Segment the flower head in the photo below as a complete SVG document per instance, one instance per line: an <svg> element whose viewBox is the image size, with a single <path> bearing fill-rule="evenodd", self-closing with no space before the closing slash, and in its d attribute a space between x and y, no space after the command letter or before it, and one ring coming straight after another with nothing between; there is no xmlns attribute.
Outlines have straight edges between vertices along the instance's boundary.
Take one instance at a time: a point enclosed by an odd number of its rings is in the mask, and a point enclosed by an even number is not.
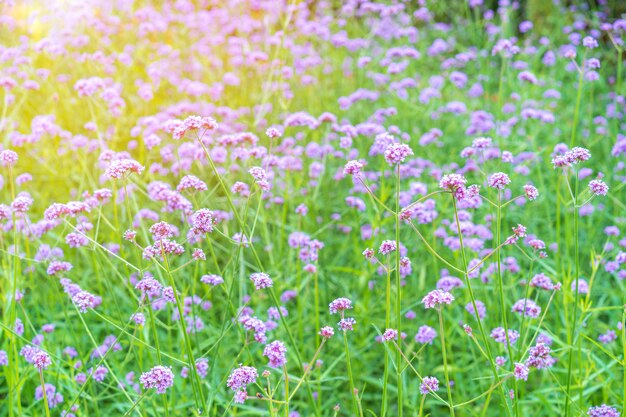
<svg viewBox="0 0 626 417"><path fill-rule="evenodd" d="M390 341L398 338L398 331L394 329L388 329L383 333L382 338L385 341Z"/></svg>
<svg viewBox="0 0 626 417"><path fill-rule="evenodd" d="M269 359L269 366L275 368L281 367L287 363L286 354L287 350L283 342L279 341L274 341L265 346L263 354L265 356Z"/></svg>
<svg viewBox="0 0 626 417"><path fill-rule="evenodd" d="M510 179L507 174L500 172L498 172L491 175L488 180L488 184L490 187L502 190L510 183Z"/></svg>
<svg viewBox="0 0 626 417"><path fill-rule="evenodd" d="M157 393L161 394L165 393L166 389L174 385L174 374L170 368L159 365L157 365L150 370L142 374L139 379L145 390L146 389L156 389Z"/></svg>
<svg viewBox="0 0 626 417"><path fill-rule="evenodd" d="M106 174L109 178L114 179L121 179L133 173L140 174L143 172L144 168L140 163L134 160L130 159L121 159L119 160L115 160L110 163L106 170Z"/></svg>
<svg viewBox="0 0 626 417"><path fill-rule="evenodd" d="M353 326L356 324L356 320L353 318L342 318L338 324L339 328L344 331L350 331L354 330Z"/></svg>
<svg viewBox="0 0 626 417"><path fill-rule="evenodd" d="M259 273L254 273L250 275L250 280L254 283L256 290L260 290L266 288L272 287L273 286L273 282L271 278L270 278L268 274L261 272L257 272Z"/></svg>
<svg viewBox="0 0 626 417"><path fill-rule="evenodd" d="M352 161L347 162L344 168L344 174L349 175L359 175L364 165L360 162L355 160L350 160Z"/></svg>
<svg viewBox="0 0 626 417"><path fill-rule="evenodd" d="M41 371L51 365L51 360L49 354L41 350L37 349L37 350L32 356L31 362L35 367L36 368Z"/></svg>
<svg viewBox="0 0 626 417"><path fill-rule="evenodd" d="M537 189L537 188L532 185L526 184L528 185L524 185L524 192L526 197L531 201L535 200L538 197L539 193Z"/></svg>
<svg viewBox="0 0 626 417"><path fill-rule="evenodd" d="M436 377L426 376L428 377L424 377L420 386L420 392L424 395L437 391L439 388L439 382L437 378Z"/></svg>
<svg viewBox="0 0 626 417"><path fill-rule="evenodd" d="M14 165L18 160L18 154L15 152L11 150L6 149L0 152L0 162L3 166L7 166Z"/></svg>
<svg viewBox="0 0 626 417"><path fill-rule="evenodd" d="M385 160L391 165L395 165L399 164L403 162L407 156L413 155L413 152L409 146L405 144L392 143L385 149L384 154Z"/></svg>
<svg viewBox="0 0 626 417"><path fill-rule="evenodd" d="M451 293L438 289L429 292L422 300L422 304L423 303L426 309L433 308L443 304L450 304L454 301L454 297Z"/></svg>
<svg viewBox="0 0 626 417"><path fill-rule="evenodd" d="M333 336L334 334L334 330L332 327L328 326L325 326L321 328L319 332L319 335L327 339Z"/></svg>
<svg viewBox="0 0 626 417"><path fill-rule="evenodd" d="M329 304L329 308L330 314L334 314L338 312L342 312L349 309L352 309L352 301L346 298L338 298L334 300Z"/></svg>
<svg viewBox="0 0 626 417"><path fill-rule="evenodd" d="M588 417L620 417L620 412L616 408L608 406L603 404L604 405L590 407L587 412Z"/></svg>
<svg viewBox="0 0 626 417"><path fill-rule="evenodd" d="M521 363L515 363L514 372L515 379L519 380L523 380L526 381L528 377L529 371L528 367L525 365Z"/></svg>
<svg viewBox="0 0 626 417"><path fill-rule="evenodd" d="M591 193L597 196L603 196L607 195L609 188L607 184L603 181L599 179L597 179L589 182L589 189Z"/></svg>

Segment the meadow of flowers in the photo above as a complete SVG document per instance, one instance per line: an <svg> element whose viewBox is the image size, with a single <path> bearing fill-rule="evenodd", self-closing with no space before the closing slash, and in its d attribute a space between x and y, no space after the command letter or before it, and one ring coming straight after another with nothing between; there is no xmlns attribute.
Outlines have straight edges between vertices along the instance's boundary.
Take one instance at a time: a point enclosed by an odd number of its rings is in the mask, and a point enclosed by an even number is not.
<svg viewBox="0 0 626 417"><path fill-rule="evenodd" d="M252 0L2 0L0 12L0 417L199 416L562 416L617 417L626 411L626 85L624 72L626 23L616 1Z"/></svg>

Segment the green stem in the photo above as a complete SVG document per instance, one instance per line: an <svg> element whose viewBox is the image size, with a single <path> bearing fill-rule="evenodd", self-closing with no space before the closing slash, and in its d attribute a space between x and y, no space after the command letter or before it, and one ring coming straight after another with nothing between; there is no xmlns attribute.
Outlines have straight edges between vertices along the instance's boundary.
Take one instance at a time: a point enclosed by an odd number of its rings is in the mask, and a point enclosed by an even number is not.
<svg viewBox="0 0 626 417"><path fill-rule="evenodd" d="M400 174L400 166L398 163L396 171L396 201L395 224L395 229L396 251L395 255L396 267L396 329L398 333L399 342L401 339L401 333L402 335L401 324L402 317L401 312L401 301L402 297L401 286L400 259ZM396 368L398 399L398 417L402 417L403 413L403 386L401 372L400 361L401 359L399 350L396 355Z"/></svg>
<svg viewBox="0 0 626 417"><path fill-rule="evenodd" d="M509 358L509 359L513 365L514 359L512 350L512 346L509 335L509 329L507 317L506 302L504 294L504 288L501 265L501 244L497 248L496 258L497 264L497 275L501 312L501 318L505 332L506 346ZM502 197L501 192L499 189L498 191L496 228L496 242L499 244L501 237L502 209L501 208L502 203L501 199ZM515 415L519 417L519 405L517 387L515 379L513 382L514 387L515 399L514 405Z"/></svg>
<svg viewBox="0 0 626 417"><path fill-rule="evenodd" d="M190 339L185 322L184 310L172 275L167 257L162 248L162 254L168 279L173 291L176 305L179 315L179 321L187 352L189 368L192 377L191 382L192 389L194 394L194 398L197 406L198 396L203 408L203 413L208 411L206 405L206 400L202 392L202 384L195 365L195 359Z"/></svg>
<svg viewBox="0 0 626 417"><path fill-rule="evenodd" d="M384 354L384 370L383 383L382 402L381 417L385 417L387 411L388 403L388 378L390 363L389 353L387 349L385 349ZM390 328L391 302L391 271L387 267L386 294L386 298L385 310L386 314L385 321L386 328Z"/></svg>
<svg viewBox="0 0 626 417"><path fill-rule="evenodd" d="M344 330L343 333L345 353L346 354L347 370L349 379L350 387L350 397L351 395L354 411L354 415L357 416L363 417L362 412L360 412L360 407L358 406L358 402L357 393L356 393L351 365L351 361L349 352L349 348L347 336L347 331Z"/></svg>
<svg viewBox="0 0 626 417"><path fill-rule="evenodd" d="M571 324L569 341L570 349L568 360L568 365L566 391L564 416L569 417L570 407L571 375L572 377L573 359L574 355L573 346L576 334L579 297L579 277L580 273L579 260L579 208L577 202L579 180L578 179L578 170L574 169L575 179L575 190L573 195L574 211L574 234L575 281L575 298L573 318Z"/></svg>
<svg viewBox="0 0 626 417"><path fill-rule="evenodd" d="M41 385L43 394L43 398L46 415L46 417L50 417L50 413L45 386L43 375L43 370L40 370L39 372Z"/></svg>
<svg viewBox="0 0 626 417"><path fill-rule="evenodd" d="M445 330L443 323L443 315L441 307L438 307L437 311L438 311L442 349L443 362L444 368L444 373L446 382L446 386L448 395L448 403L451 417L455 416L454 408L451 390L448 368L447 359L446 347L444 334Z"/></svg>
<svg viewBox="0 0 626 417"><path fill-rule="evenodd" d="M457 231L459 238L460 248L462 256L465 282L469 293L474 311L474 313L483 342L495 380L499 383L500 379L491 351L488 339L483 327L481 319L479 316L478 310L471 283L468 273L468 264L463 242L463 238L458 213L456 198L452 195L455 218L457 226ZM511 416L511 411L508 404L504 387L501 385L500 393L502 402L507 412L507 416Z"/></svg>

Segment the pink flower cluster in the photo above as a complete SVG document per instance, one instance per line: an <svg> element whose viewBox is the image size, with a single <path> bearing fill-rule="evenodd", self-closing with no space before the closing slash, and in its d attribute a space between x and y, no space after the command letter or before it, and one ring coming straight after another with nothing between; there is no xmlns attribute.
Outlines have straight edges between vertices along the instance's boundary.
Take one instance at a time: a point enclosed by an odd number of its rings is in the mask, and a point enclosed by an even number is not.
<svg viewBox="0 0 626 417"><path fill-rule="evenodd" d="M426 309L434 308L444 304L450 305L455 299L451 293L438 289L435 290L431 291L422 299L422 303L423 303Z"/></svg>
<svg viewBox="0 0 626 417"><path fill-rule="evenodd" d="M258 376L257 370L253 367L240 365L240 367L233 370L229 376L227 381L227 385L231 390L235 391L235 403L243 403L247 397L246 389L248 385L255 383Z"/></svg>
<svg viewBox="0 0 626 417"><path fill-rule="evenodd" d="M404 144L392 143L385 149L384 154L385 160L391 165L396 165L401 163L405 160L407 156L413 155L413 151L408 145Z"/></svg>
<svg viewBox="0 0 626 417"><path fill-rule="evenodd" d="M342 312L349 309L352 309L352 301L346 298L338 298L334 300L329 304L329 308L330 314L334 314L338 312L344 313Z"/></svg>
<svg viewBox="0 0 626 417"><path fill-rule="evenodd" d="M437 378L431 376L427 376L422 379L422 383L420 385L420 390L421 394L426 395L430 393L438 391L439 387L439 382Z"/></svg>
<svg viewBox="0 0 626 417"><path fill-rule="evenodd" d="M261 272L257 272L259 273L253 273L250 275L250 279L254 284L256 290L260 290L265 288L269 288L273 286L273 282L271 278L270 278L268 274Z"/></svg>
<svg viewBox="0 0 626 417"><path fill-rule="evenodd" d="M139 379L145 390L146 389L156 389L157 394L164 394L168 388L172 387L174 382L174 375L171 368L159 365L154 367L149 371L142 374Z"/></svg>
<svg viewBox="0 0 626 417"><path fill-rule="evenodd" d="M287 361L286 356L287 350L283 342L279 341L274 341L265 346L263 353L269 360L269 366L275 368L279 368L285 365Z"/></svg>
<svg viewBox="0 0 626 417"><path fill-rule="evenodd" d="M134 160L130 159L120 159L111 161L106 170L106 175L111 179L120 179L124 178L133 173L140 174L144 171L144 167L138 162Z"/></svg>
<svg viewBox="0 0 626 417"><path fill-rule="evenodd" d="M177 120L168 122L167 128L172 132L174 139L181 140L186 134L186 133L192 130L204 130L202 131L214 130L218 128L217 122L212 117L189 116L183 121Z"/></svg>
<svg viewBox="0 0 626 417"><path fill-rule="evenodd" d="M562 167L567 167L586 161L591 158L591 154L588 149L580 147L575 147L570 150L562 154L556 156L552 159L552 163L555 168Z"/></svg>
<svg viewBox="0 0 626 417"><path fill-rule="evenodd" d="M352 161L347 162L344 168L344 174L353 176L355 175L359 175L364 165L362 162L356 160L352 160Z"/></svg>

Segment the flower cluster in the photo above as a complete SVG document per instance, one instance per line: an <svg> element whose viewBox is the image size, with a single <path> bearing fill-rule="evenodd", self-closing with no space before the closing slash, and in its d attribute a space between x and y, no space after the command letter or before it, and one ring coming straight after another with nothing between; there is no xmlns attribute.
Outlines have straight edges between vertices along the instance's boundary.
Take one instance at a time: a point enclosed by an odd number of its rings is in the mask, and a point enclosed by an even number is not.
<svg viewBox="0 0 626 417"><path fill-rule="evenodd" d="M227 381L227 385L231 390L235 391L235 397L234 401L237 403L244 403L247 397L246 389L248 385L254 384L258 378L258 374L256 368L247 366L240 365L240 367L233 370L230 375Z"/></svg>
<svg viewBox="0 0 626 417"><path fill-rule="evenodd" d="M159 365L154 367L149 371L142 373L139 380L145 389L156 389L157 394L164 394L168 388L172 387L174 383L174 374L170 368Z"/></svg>
<svg viewBox="0 0 626 417"><path fill-rule="evenodd" d="M444 304L450 305L455 299L453 295L449 292L438 289L431 291L422 299L422 303L426 309L434 308Z"/></svg>

